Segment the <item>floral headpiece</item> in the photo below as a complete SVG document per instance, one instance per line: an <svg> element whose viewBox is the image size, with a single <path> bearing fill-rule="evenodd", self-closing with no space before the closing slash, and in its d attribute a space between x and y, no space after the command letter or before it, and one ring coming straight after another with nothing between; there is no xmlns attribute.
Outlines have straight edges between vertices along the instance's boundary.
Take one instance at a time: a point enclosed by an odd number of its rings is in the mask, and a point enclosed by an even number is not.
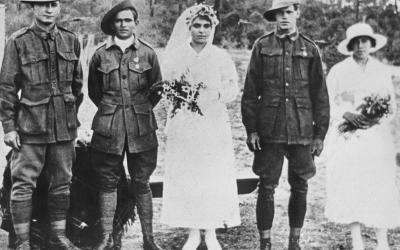
<svg viewBox="0 0 400 250"><path fill-rule="evenodd" d="M199 16L204 16L208 17L211 21L213 26L215 26L219 24L219 20L217 18L216 12L213 8L212 6L199 3L201 4L194 5L191 9L186 19L187 26L188 25L190 25L194 19L198 17Z"/></svg>

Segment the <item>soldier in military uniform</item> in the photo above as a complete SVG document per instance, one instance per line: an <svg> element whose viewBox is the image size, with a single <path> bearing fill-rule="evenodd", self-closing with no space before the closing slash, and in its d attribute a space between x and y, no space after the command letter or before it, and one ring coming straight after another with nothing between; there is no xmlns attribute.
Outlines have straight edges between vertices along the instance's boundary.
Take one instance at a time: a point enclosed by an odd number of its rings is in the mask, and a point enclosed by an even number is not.
<svg viewBox="0 0 400 250"><path fill-rule="evenodd" d="M33 24L14 33L7 42L4 55L4 59L0 75L0 116L5 135L4 140L5 144L13 148L11 163L12 190L11 195L11 211L13 224L17 239L18 249L30 249L29 237L32 206L32 194L37 182L39 175L43 172L49 183L47 207L50 224L50 243L52 249L74 249L73 244L65 237L66 213L69 206L69 199L71 176L71 169L75 158L74 143L76 136L78 123L77 118L77 100L82 98L81 90L82 86L82 72L79 62L80 47L77 37L71 32L55 25L56 19L60 13L60 2L55 0L20 0L31 5L34 18Z"/></svg>
<svg viewBox="0 0 400 250"><path fill-rule="evenodd" d="M306 212L307 181L316 173L313 156L318 156L323 148L323 141L329 125L329 101L319 51L313 40L300 33L297 28L296 22L300 14L298 0L274 0L272 6L264 15L267 20L276 23L275 31L260 38L254 45L247 73L242 100L242 117L248 137L247 144L254 153L253 171L260 177L256 211L257 225L260 235L260 249L271 249L270 232L274 215L274 191L278 184L282 169L284 155L289 161L288 172L288 180L291 187L291 192L288 211L290 228L289 243L289 250L300 249L299 242L300 233Z"/></svg>
<svg viewBox="0 0 400 250"><path fill-rule="evenodd" d="M102 19L101 28L104 33L112 37L95 52L90 63L88 85L90 98L98 108L92 123L92 128L94 132L91 143L93 149L92 156L96 182L100 191L99 198L101 212L102 242L95 249L105 249L113 245L120 245L122 232L112 232L112 223L116 206L117 194L116 189L123 170L122 163L125 153L127 158L128 167L135 188L137 207L142 229L144 249L161 249L154 243L152 225L153 210L152 205L152 195L149 184L149 179L156 167L158 144L156 134L157 124L152 110L160 98L157 94L152 92L150 88L161 80L161 75L158 60L155 52L148 44L137 38L135 34L135 29L138 22L138 14L132 2L128 0L115 5Z"/></svg>

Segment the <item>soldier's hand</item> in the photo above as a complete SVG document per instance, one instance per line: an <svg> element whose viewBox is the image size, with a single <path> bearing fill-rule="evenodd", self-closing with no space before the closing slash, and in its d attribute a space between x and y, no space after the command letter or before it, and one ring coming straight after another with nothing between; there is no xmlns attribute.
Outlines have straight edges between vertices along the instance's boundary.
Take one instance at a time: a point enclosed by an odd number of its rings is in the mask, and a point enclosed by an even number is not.
<svg viewBox="0 0 400 250"><path fill-rule="evenodd" d="M319 156L321 153L323 149L324 145L323 146L323 141L320 139L314 139L311 144L311 154L314 156Z"/></svg>
<svg viewBox="0 0 400 250"><path fill-rule="evenodd" d="M4 143L8 146L12 147L14 149L19 150L21 146L20 138L17 132L18 131L12 131L5 134L4 139Z"/></svg>
<svg viewBox="0 0 400 250"><path fill-rule="evenodd" d="M254 132L250 134L247 139L247 144L250 150L250 151L254 152L255 151L261 150L260 138L257 132Z"/></svg>

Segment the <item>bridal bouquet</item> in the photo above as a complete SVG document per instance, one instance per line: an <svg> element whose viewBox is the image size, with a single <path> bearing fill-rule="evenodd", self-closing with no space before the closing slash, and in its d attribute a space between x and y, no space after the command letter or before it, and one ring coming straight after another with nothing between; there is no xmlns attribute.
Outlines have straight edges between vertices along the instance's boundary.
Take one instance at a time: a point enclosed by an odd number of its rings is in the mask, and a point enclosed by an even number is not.
<svg viewBox="0 0 400 250"><path fill-rule="evenodd" d="M163 97L165 97L168 101L172 103L172 107L171 118L181 109L187 109L191 111L200 115L203 115L198 105L198 98L200 89L207 87L203 82L195 83L196 84L191 83L189 72L184 73L177 79L161 81L159 90L160 88L159 94Z"/></svg>
<svg viewBox="0 0 400 250"><path fill-rule="evenodd" d="M378 95L372 95L364 98L362 104L356 109L363 115L368 119L373 120L377 120L379 121L382 117L386 116L391 113L390 100L390 96L382 97ZM347 121L345 121L339 125L338 129L340 133L353 132L359 128Z"/></svg>

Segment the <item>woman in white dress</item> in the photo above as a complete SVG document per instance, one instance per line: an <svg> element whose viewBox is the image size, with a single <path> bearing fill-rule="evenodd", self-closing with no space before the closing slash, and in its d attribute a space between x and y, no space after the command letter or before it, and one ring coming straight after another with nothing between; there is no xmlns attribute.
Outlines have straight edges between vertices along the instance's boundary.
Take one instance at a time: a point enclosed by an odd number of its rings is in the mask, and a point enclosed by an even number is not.
<svg viewBox="0 0 400 250"><path fill-rule="evenodd" d="M211 6L199 4L185 10L176 23L162 61L164 79L171 79L178 78L184 73L189 72L191 84L202 82L207 86L200 91L198 103L203 116L183 108L179 110L171 119L167 120L166 131L167 137L165 167L163 199L161 222L173 227L181 227L190 228L189 237L182 249L196 249L200 242L200 229L205 229L205 241L209 250L222 249L215 235L215 228L236 226L240 224L239 205L234 167L234 154L230 124L226 106L227 102L234 100L238 93L237 80L237 73L233 62L228 53L224 50L212 45L215 27L219 23Z"/></svg>
<svg viewBox="0 0 400 250"><path fill-rule="evenodd" d="M338 51L350 57L335 65L330 71L327 78L327 83L330 95L332 124L330 130L330 143L331 147L327 170L327 194L326 215L329 220L339 223L348 223L351 227L352 244L354 249L364 249L361 234L360 223L377 228L378 249L389 249L387 238L387 228L392 228L400 225L400 210L398 190L395 183L396 178L395 167L395 150L390 121L396 112L396 106L394 92L389 68L368 54L383 48L387 39L381 35L375 34L370 26L364 23L357 23L348 28L346 35L346 39L339 44ZM388 117L383 117L378 124L365 118L355 109L363 102L363 98L371 95L390 96L392 112ZM338 133L338 125L346 120L360 129L346 135Z"/></svg>

